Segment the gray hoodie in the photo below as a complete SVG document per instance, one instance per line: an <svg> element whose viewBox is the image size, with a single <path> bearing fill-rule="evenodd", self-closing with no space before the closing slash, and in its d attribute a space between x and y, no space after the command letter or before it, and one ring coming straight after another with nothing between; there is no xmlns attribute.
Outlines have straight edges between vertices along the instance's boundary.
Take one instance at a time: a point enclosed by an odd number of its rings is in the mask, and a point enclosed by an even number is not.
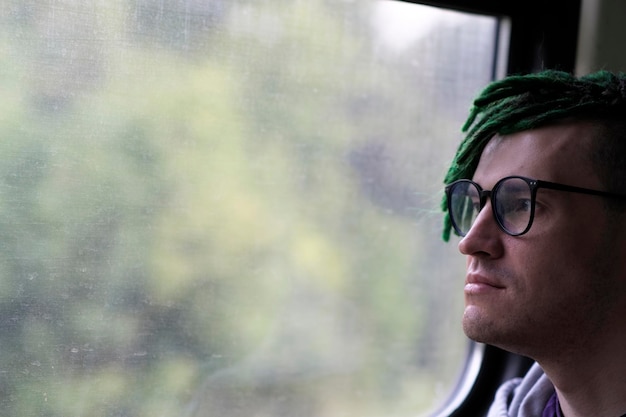
<svg viewBox="0 0 626 417"><path fill-rule="evenodd" d="M501 386L496 393L495 399L490 409L487 417L541 417L548 401L555 391L554 387L537 363L535 363L523 378L516 378L506 382Z"/></svg>

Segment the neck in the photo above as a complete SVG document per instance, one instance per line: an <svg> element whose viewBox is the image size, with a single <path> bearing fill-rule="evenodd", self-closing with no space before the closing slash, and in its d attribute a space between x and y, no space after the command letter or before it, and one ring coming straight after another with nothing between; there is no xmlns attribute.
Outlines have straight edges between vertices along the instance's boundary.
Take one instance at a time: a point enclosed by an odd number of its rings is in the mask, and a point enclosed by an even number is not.
<svg viewBox="0 0 626 417"><path fill-rule="evenodd" d="M621 416L626 413L626 357L624 349L626 345L626 332L615 330L605 337L599 337L597 333L592 341L587 340L587 345L585 349L572 349L568 351L562 351L558 354L536 359L555 387L564 417L610 417ZM614 326L613 329L617 329L621 326Z"/></svg>

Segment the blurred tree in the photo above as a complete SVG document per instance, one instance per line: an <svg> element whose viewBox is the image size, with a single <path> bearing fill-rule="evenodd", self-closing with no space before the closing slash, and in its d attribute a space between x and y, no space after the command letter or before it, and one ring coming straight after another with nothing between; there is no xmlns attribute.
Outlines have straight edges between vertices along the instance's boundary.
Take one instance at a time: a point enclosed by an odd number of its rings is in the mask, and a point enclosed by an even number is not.
<svg viewBox="0 0 626 417"><path fill-rule="evenodd" d="M415 363L416 342L425 338L424 329L438 334L425 310L437 304L426 302L439 287L431 284L435 234L418 220L440 203L431 181L442 172L436 164L430 174L421 136L436 136L435 125L450 125L448 115L434 121L425 110L437 92L427 88L424 80L411 78L411 65L401 56L372 51L379 47L371 23L372 3L321 1L172 1L124 0L91 2L7 0L0 15L0 86L3 92L0 152L0 350L0 405L5 416L143 416L214 415L225 408L234 415L325 415L380 415L430 404L432 363Z"/></svg>

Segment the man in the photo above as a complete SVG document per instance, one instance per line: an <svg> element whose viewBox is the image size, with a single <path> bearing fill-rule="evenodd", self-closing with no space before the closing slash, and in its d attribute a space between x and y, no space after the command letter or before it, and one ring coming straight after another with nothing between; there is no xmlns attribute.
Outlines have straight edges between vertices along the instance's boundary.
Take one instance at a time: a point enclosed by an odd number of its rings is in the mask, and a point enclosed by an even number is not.
<svg viewBox="0 0 626 417"><path fill-rule="evenodd" d="M507 382L499 389L488 417L616 417L626 415L626 75L601 72L579 78L562 72L548 71L537 74L510 77L493 83L477 98L464 130L468 132L446 177L446 227L443 238L448 240L451 227L460 237L459 249L467 258L463 328L469 338L533 358L537 362L524 378Z"/></svg>

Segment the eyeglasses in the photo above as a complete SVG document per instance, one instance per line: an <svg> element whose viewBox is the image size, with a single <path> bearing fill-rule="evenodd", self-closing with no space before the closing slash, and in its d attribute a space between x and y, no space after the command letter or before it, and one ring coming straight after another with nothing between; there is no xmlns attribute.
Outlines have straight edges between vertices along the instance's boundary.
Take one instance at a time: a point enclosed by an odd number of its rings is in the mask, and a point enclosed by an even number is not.
<svg viewBox="0 0 626 417"><path fill-rule="evenodd" d="M469 231L489 197L491 203L493 214L499 227L506 233L512 236L518 236L528 232L534 219L536 195L539 188L543 188L612 198L626 199L626 195L619 194L583 188L517 176L511 176L500 179L491 190L484 190L476 183L467 179L458 180L445 187L448 211L452 225L458 235L465 236Z"/></svg>

